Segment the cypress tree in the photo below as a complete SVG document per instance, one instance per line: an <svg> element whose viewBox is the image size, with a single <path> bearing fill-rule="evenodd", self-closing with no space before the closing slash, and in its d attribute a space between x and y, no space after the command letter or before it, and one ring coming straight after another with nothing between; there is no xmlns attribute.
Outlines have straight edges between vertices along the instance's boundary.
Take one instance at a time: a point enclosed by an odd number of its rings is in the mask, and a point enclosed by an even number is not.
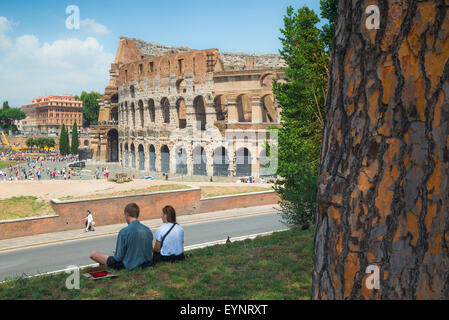
<svg viewBox="0 0 449 320"><path fill-rule="evenodd" d="M72 135L71 148L71 152L74 156L75 155L78 153L79 147L78 128L76 120L72 128Z"/></svg>
<svg viewBox="0 0 449 320"><path fill-rule="evenodd" d="M63 124L61 128L61 131L59 144L60 154L62 155L66 155L70 153L70 149L69 142L68 133L64 124Z"/></svg>

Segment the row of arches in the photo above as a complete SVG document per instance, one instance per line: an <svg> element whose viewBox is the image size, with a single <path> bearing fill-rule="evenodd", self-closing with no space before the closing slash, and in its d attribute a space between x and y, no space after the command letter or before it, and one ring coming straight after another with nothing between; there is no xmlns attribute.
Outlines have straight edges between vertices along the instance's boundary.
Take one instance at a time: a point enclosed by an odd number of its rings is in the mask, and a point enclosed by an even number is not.
<svg viewBox="0 0 449 320"><path fill-rule="evenodd" d="M187 124L187 108L185 98L179 98L173 107L176 109L176 119L172 119L172 115L171 111L172 107L168 98L164 97L160 101L157 107L154 99L140 100L136 103L132 102L130 103L126 102L120 103L118 109L110 112L112 118L118 117L118 121L122 125L135 128L145 128L145 121L152 123L160 122L166 124L178 121L177 126L181 129L186 128ZM242 94L237 97L235 104L235 110L228 110L227 101L225 95L220 95L215 97L213 106L215 114L214 121L245 122L250 122L257 120L256 122L269 123L279 123L278 112L271 95L266 95L262 97L258 103L257 114L254 114L253 102L248 95ZM205 130L207 119L206 114L207 104L205 98L201 95L196 97L193 101L194 120L198 126L197 130ZM156 120L156 110L160 111L160 118ZM136 124L137 114L140 121Z"/></svg>
<svg viewBox="0 0 449 320"><path fill-rule="evenodd" d="M135 103L133 102L128 105L128 102L121 103L117 112L120 116L119 120L120 124L129 126L136 127L136 114L138 113L140 121L139 126L141 128L145 128L145 118L147 118L152 123L156 123L156 108L154 99L150 99L146 102L147 106L145 108L143 100L139 100L136 107ZM197 96L193 102L193 106L195 113L195 119L198 124L198 129L202 130L206 130L206 102L204 96ZM187 124L187 107L184 98L179 98L176 103L176 111L179 128L184 129ZM162 117L162 123L168 124L172 121L170 113L171 106L168 98L165 97L161 99L159 106ZM145 110L149 113L149 117L145 117Z"/></svg>
<svg viewBox="0 0 449 320"><path fill-rule="evenodd" d="M129 144L120 145L121 152L124 156L124 166L140 170L146 170L146 161L148 161L148 167L150 171L171 172L187 175L189 172L188 168L189 164L189 155L184 147L180 147L171 151L167 144L160 147L158 155L154 145L150 145L146 154L145 147L140 143L137 147L133 143ZM229 153L225 147L219 147L214 150L212 154L212 159L208 159L205 151L202 146L198 146L192 150L191 159L193 160L189 165L192 165L191 172L194 175L208 175L207 168L208 160L212 160L210 164L213 170L212 174L215 176L226 176L230 175L231 163L234 162L234 170L236 176L249 176L253 175L253 161L255 160L248 148L241 148L237 150L233 156L231 161ZM266 167L268 160L263 150L259 156L259 176L270 175ZM160 170L157 170L157 160L159 160ZM171 157L174 150L175 156ZM171 159L175 160L173 163Z"/></svg>

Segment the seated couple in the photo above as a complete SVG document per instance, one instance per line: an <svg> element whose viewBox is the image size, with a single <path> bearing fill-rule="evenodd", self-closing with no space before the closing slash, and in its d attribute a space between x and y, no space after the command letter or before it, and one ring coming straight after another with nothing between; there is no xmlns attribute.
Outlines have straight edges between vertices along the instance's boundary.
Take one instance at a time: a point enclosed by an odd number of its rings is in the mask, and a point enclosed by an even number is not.
<svg viewBox="0 0 449 320"><path fill-rule="evenodd" d="M176 213L173 207L169 206L164 207L161 214L161 218L164 223L156 232L154 237L157 239L153 248L153 235L150 229L142 224L138 220L140 210L136 203L131 203L126 206L124 212L124 216L128 226L122 229L119 233L117 241L115 255L111 256L93 251L90 256L91 259L101 264L117 270L126 269L131 270L140 267L145 268L153 265L159 262L172 262L184 260L184 230L176 222Z"/></svg>

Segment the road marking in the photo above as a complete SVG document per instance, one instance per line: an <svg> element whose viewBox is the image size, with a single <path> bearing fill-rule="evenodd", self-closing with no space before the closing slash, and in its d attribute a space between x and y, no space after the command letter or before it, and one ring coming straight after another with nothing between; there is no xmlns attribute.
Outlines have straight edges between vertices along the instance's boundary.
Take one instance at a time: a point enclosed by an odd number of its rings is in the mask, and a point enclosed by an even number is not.
<svg viewBox="0 0 449 320"><path fill-rule="evenodd" d="M74 237L55 240L51 240L40 242L27 244L5 248L0 248L0 253L18 250L38 246L42 246L59 243L74 241L91 239L92 238L104 237L118 234L118 231L111 232L106 232L98 234L81 235ZM183 225L192 225L210 222L216 221L227 220L252 216L256 215L260 215L278 213L280 210L268 210L270 211L254 212L252 213L238 214L231 216L220 217L199 219L195 221L187 222L181 224ZM151 226L151 228L158 228L163 225L162 223ZM146 226L148 224L142 223Z"/></svg>
<svg viewBox="0 0 449 320"><path fill-rule="evenodd" d="M186 246L184 249L185 252L193 250L198 249L204 248L216 245L222 245L227 243L227 239L223 239L225 240L220 240L203 243L194 245ZM232 242L236 242L243 241L249 239L254 239L260 236L267 236L277 232L281 232L289 230L289 228L285 228L285 229L255 234L248 235L232 238L231 239ZM62 269L60 270L47 272L29 276L24 276L25 279L49 275L54 275L63 273L68 269ZM91 264L79 267L80 271L86 268L98 267L100 266L99 262L94 264ZM0 284L10 282L18 279L12 279L8 280L0 281Z"/></svg>

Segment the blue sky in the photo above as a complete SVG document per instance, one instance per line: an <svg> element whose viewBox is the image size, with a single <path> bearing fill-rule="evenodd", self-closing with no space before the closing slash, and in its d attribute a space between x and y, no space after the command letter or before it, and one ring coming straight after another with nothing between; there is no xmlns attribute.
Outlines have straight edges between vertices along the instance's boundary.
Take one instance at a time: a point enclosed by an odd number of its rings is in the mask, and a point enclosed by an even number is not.
<svg viewBox="0 0 449 320"><path fill-rule="evenodd" d="M20 106L31 102L32 98L43 95L58 94L77 94L84 90L92 90L103 92L108 82L108 70L115 55L119 38L123 36L174 46L188 46L195 49L217 48L223 52L277 53L280 48L279 29L283 27L283 16L288 5L298 8L307 5L319 14L319 0L310 1L270 0L236 0L218 1L192 0L188 1L174 0L157 1L131 0L127 1L111 0L69 1L30 0L21 2L0 1L0 102L8 100L11 106ZM80 8L81 30L68 30L65 25L68 16L65 12L68 5L75 5Z"/></svg>

